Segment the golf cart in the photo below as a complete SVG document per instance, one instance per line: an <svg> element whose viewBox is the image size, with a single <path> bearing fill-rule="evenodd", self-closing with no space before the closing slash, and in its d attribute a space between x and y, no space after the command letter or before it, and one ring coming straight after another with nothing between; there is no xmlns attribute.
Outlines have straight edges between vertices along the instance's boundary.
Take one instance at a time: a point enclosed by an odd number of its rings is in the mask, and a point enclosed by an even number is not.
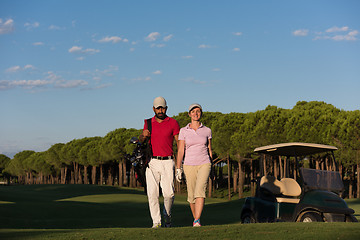
<svg viewBox="0 0 360 240"><path fill-rule="evenodd" d="M260 176L256 181L256 188L255 197L247 197L241 212L241 223L247 223L272 222L358 222L354 215L354 210L348 207L345 201L340 197L344 187L333 153L337 148L333 146L319 144L305 143L284 143L255 148L254 152L263 154L260 160ZM314 158L321 159L322 163L326 162L327 166L326 170L322 170L314 169L308 167L314 163ZM289 165L288 162L290 158L295 158L295 166L290 177ZM279 169L283 170L279 175ZM282 160L281 156L285 156ZM322 164L324 169L325 164Z"/></svg>

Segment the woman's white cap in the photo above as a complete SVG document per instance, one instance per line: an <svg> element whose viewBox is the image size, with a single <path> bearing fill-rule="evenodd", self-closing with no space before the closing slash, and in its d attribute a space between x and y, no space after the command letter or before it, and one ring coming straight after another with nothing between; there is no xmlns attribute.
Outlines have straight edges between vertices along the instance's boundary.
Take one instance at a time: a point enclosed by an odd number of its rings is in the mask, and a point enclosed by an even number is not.
<svg viewBox="0 0 360 240"><path fill-rule="evenodd" d="M190 105L189 108L189 112L193 109L197 107L200 108L201 112L202 110L202 109L201 105L197 103L194 103Z"/></svg>

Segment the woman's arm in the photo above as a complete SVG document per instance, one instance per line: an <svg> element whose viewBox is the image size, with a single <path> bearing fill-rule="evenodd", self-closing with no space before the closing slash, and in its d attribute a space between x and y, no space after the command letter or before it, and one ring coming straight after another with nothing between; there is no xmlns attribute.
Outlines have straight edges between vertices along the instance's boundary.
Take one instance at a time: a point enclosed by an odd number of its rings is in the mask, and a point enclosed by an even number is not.
<svg viewBox="0 0 360 240"><path fill-rule="evenodd" d="M181 168L181 164L184 156L185 142L184 140L179 140L178 143L178 149L176 161L177 161L176 164L176 168L179 169Z"/></svg>
<svg viewBox="0 0 360 240"><path fill-rule="evenodd" d="M211 139L209 139L208 142L208 150L210 158L211 162L212 161L212 157L213 159L212 154L211 143Z"/></svg>

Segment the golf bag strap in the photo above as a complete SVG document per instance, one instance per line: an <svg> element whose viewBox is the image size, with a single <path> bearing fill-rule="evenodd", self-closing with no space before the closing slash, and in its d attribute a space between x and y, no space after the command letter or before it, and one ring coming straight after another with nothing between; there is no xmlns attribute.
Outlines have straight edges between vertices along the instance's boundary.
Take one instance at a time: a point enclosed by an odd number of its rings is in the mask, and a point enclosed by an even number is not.
<svg viewBox="0 0 360 240"><path fill-rule="evenodd" d="M147 122L147 127L151 134L152 130L151 118L150 118L146 120Z"/></svg>
<svg viewBox="0 0 360 240"><path fill-rule="evenodd" d="M152 128L152 124L151 122L152 118L148 118L150 119L146 119L147 125L147 129L149 130L150 134L150 138L148 140L147 145L147 149L146 153L147 151L146 162L146 167L148 167L148 163L150 162L152 155L152 151L151 138Z"/></svg>

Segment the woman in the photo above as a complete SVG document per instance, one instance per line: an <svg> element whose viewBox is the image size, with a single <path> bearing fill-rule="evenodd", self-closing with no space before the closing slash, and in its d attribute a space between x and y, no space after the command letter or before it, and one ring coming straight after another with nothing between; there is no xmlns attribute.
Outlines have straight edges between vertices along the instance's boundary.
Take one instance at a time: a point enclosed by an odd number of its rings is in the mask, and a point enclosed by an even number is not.
<svg viewBox="0 0 360 240"><path fill-rule="evenodd" d="M205 201L207 184L210 173L211 167L212 152L211 149L211 142L212 134L211 129L203 125L200 121L202 114L202 108L200 104L195 103L190 105L189 110L189 117L191 118L191 122L185 127L181 128L179 134L176 176L177 181L181 182L181 173L182 175L181 164L184 159L183 168L187 182L188 200L194 219L193 226L196 227L201 227L200 220Z"/></svg>

